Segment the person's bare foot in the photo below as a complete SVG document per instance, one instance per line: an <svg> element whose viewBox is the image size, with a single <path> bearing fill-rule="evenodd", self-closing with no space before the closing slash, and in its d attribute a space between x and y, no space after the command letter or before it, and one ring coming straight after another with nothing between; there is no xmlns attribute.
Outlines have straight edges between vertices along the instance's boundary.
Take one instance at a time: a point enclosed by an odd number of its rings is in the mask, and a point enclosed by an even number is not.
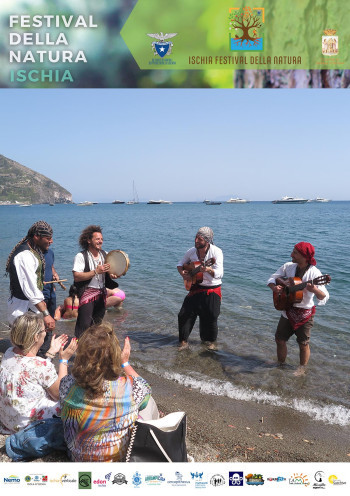
<svg viewBox="0 0 350 496"><path fill-rule="evenodd" d="M181 341L178 348L178 351L182 351L189 348L189 346L188 342L184 341Z"/></svg>
<svg viewBox="0 0 350 496"><path fill-rule="evenodd" d="M212 351L216 351L218 349L217 346L216 342L207 342L207 350Z"/></svg>
<svg viewBox="0 0 350 496"><path fill-rule="evenodd" d="M292 374L296 376L301 376L305 374L306 370L306 367L304 366L299 366L295 372Z"/></svg>

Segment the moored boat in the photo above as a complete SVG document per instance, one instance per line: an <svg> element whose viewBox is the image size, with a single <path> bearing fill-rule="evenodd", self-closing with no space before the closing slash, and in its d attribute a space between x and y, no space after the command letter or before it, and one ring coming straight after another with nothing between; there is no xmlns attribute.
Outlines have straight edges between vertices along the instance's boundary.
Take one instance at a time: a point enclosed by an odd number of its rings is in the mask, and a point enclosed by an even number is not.
<svg viewBox="0 0 350 496"><path fill-rule="evenodd" d="M83 202L81 202L76 205L78 206L92 206L93 204L93 202L85 201Z"/></svg>
<svg viewBox="0 0 350 496"><path fill-rule="evenodd" d="M225 202L227 203L231 203L229 204L234 203L234 204L241 203L249 203L249 200L244 199L240 198L236 197L238 198L230 198L230 199Z"/></svg>
<svg viewBox="0 0 350 496"><path fill-rule="evenodd" d="M123 204L126 202L118 200L115 200L111 203L114 204Z"/></svg>
<svg viewBox="0 0 350 496"><path fill-rule="evenodd" d="M330 199L320 198L322 197L318 197L309 201L314 202L326 203L331 201Z"/></svg>
<svg viewBox="0 0 350 496"><path fill-rule="evenodd" d="M272 201L273 204L303 204L308 202L308 199L294 197L290 197L286 196L282 198L277 200Z"/></svg>

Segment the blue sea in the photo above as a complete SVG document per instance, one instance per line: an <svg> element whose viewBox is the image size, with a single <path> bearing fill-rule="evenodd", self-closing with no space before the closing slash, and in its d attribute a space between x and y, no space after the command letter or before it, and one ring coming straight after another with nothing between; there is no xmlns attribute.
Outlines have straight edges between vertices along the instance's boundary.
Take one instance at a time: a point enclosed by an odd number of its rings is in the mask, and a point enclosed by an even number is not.
<svg viewBox="0 0 350 496"><path fill-rule="evenodd" d="M28 208L13 206L0 206L0 216L2 229L0 245L0 322L5 323L9 281L3 276L7 257L12 248L26 233L31 224L40 219L48 221L54 228L55 267L61 278L67 278L67 289L71 283L73 258L79 250L78 239L81 230L89 224L100 224L103 228L105 250L121 249L129 255L130 269L119 282L126 295L123 310L107 312L107 319L112 322L121 341L127 336L131 338L133 364L192 388L200 390L202 394L221 395L250 402L262 402L300 411L319 421L345 426L350 424L349 352L350 336L349 298L348 294L350 265L349 258L350 237L349 232L350 202L310 203L302 205L277 205L267 202L252 202L247 204L206 205L201 203L175 203L171 205L122 205L102 204L79 208L75 205L34 205ZM289 344L288 367L276 367L274 333L280 315L273 307L271 290L266 286L267 279L282 263L289 261L293 245L300 241L308 241L315 245L317 265L323 273L331 274L330 299L326 306L318 307L311 339L311 357L306 375L296 378L293 373L298 365L298 346L293 338ZM205 225L213 227L215 243L224 251L224 268L222 309L219 321L218 352L208 352L201 346L197 324L190 337L190 350L178 353L177 315L186 292L175 266L185 251L192 246L197 229ZM59 322L56 329L74 334L74 322ZM58 304L68 293L57 287ZM8 336L8 329L1 324L0 336Z"/></svg>

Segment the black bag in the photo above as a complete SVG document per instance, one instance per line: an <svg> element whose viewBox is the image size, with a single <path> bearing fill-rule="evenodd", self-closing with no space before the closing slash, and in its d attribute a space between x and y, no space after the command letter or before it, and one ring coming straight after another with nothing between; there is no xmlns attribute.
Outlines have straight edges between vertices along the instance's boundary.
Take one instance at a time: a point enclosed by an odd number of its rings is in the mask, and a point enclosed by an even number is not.
<svg viewBox="0 0 350 496"><path fill-rule="evenodd" d="M174 412L160 419L147 421L141 420L137 420L133 429L126 457L126 462L187 462L187 452L185 440L186 436L186 416L185 412Z"/></svg>

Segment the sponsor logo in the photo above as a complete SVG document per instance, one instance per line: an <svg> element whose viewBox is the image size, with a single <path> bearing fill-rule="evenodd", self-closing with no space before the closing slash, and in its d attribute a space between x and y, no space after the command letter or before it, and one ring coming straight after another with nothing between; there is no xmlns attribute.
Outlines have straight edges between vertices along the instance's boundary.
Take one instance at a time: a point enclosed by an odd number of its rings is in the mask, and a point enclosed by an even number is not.
<svg viewBox="0 0 350 496"><path fill-rule="evenodd" d="M308 479L307 475L300 474L296 474L296 473L294 474L289 479L289 484L296 485L305 485L306 487L310 485L310 483L308 480Z"/></svg>
<svg viewBox="0 0 350 496"><path fill-rule="evenodd" d="M95 479L97 480L93 480L93 484L98 486L99 487L106 487L107 485L107 480L105 479Z"/></svg>
<svg viewBox="0 0 350 496"><path fill-rule="evenodd" d="M219 474L215 474L217 475L212 476L210 480L210 484L214 486L215 487L221 486L225 485L225 480L223 476Z"/></svg>
<svg viewBox="0 0 350 496"><path fill-rule="evenodd" d="M142 484L142 480L141 475L140 473L136 471L134 475L132 477L132 484L135 486L133 487L138 487Z"/></svg>
<svg viewBox="0 0 350 496"><path fill-rule="evenodd" d="M339 51L338 44L338 36L335 36L336 30L332 29L326 29L325 31L324 29L324 34L322 37L322 54L325 56L333 56L338 55Z"/></svg>
<svg viewBox="0 0 350 496"><path fill-rule="evenodd" d="M92 487L91 481L92 482L91 476L91 472L79 472L78 483L78 488L81 489L91 489Z"/></svg>
<svg viewBox="0 0 350 496"><path fill-rule="evenodd" d="M19 477L14 475L10 475L10 476L4 478L3 480L4 484L18 484L20 483L20 479Z"/></svg>
<svg viewBox="0 0 350 496"><path fill-rule="evenodd" d="M204 488L206 487L208 483L207 481L203 481L203 472L198 472L190 472L191 477L194 482L195 488Z"/></svg>
<svg viewBox="0 0 350 496"><path fill-rule="evenodd" d="M161 485L165 480L161 473L158 475L147 475L145 478L145 483L149 485Z"/></svg>
<svg viewBox="0 0 350 496"><path fill-rule="evenodd" d="M63 474L63 475L57 478L50 478L50 483L59 483L62 485L70 483L77 483L77 479L73 477L69 474Z"/></svg>
<svg viewBox="0 0 350 496"><path fill-rule="evenodd" d="M172 41L166 41L175 37L179 33L168 33L164 34L161 32L159 33L147 33L147 37L148 36L156 40L151 43L151 47L154 57L149 61L149 65L174 65L177 63L168 55L172 55L172 50L174 45Z"/></svg>
<svg viewBox="0 0 350 496"><path fill-rule="evenodd" d="M246 480L246 484L251 485L262 485L264 484L264 480L262 475L260 474L249 474L245 476Z"/></svg>
<svg viewBox="0 0 350 496"><path fill-rule="evenodd" d="M169 480L166 482L172 486L179 487L183 487L189 484L190 484L190 480L185 480L184 481L183 476L179 471L175 471L175 480Z"/></svg>
<svg viewBox="0 0 350 496"><path fill-rule="evenodd" d="M333 485L333 486L337 486L346 484L346 482L342 481L335 475L330 475L328 479L329 483Z"/></svg>
<svg viewBox="0 0 350 496"><path fill-rule="evenodd" d="M111 471L110 473L106 474L105 477L106 480L110 481L112 473Z"/></svg>
<svg viewBox="0 0 350 496"><path fill-rule="evenodd" d="M115 474L113 479L112 484L122 485L123 484L127 484L127 482L126 478L124 474L118 473L119 474Z"/></svg>
<svg viewBox="0 0 350 496"><path fill-rule="evenodd" d="M149 33L146 35L157 40L158 41L153 41L151 45L153 54L162 58L172 53L173 43L165 40L175 37L178 33L170 33L164 34L162 32L158 33Z"/></svg>
<svg viewBox="0 0 350 496"><path fill-rule="evenodd" d="M270 478L267 478L267 481L274 482L279 482L286 481L286 478L279 476L275 478L268 477Z"/></svg>
<svg viewBox="0 0 350 496"><path fill-rule="evenodd" d="M48 476L40 474L32 474L25 476L25 478L24 479L27 484L28 485L39 486L46 485L46 484L48 481Z"/></svg>
<svg viewBox="0 0 350 496"><path fill-rule="evenodd" d="M250 8L252 7L232 8L229 9L229 26L230 48L231 51L263 51L263 34L265 19L265 9L260 7Z"/></svg>
<svg viewBox="0 0 350 496"><path fill-rule="evenodd" d="M314 474L314 478L316 482L313 484L313 488L316 489L325 489L326 485L324 482L324 472L322 471L318 471Z"/></svg>
<svg viewBox="0 0 350 496"><path fill-rule="evenodd" d="M229 472L229 486L243 486L243 472Z"/></svg>

